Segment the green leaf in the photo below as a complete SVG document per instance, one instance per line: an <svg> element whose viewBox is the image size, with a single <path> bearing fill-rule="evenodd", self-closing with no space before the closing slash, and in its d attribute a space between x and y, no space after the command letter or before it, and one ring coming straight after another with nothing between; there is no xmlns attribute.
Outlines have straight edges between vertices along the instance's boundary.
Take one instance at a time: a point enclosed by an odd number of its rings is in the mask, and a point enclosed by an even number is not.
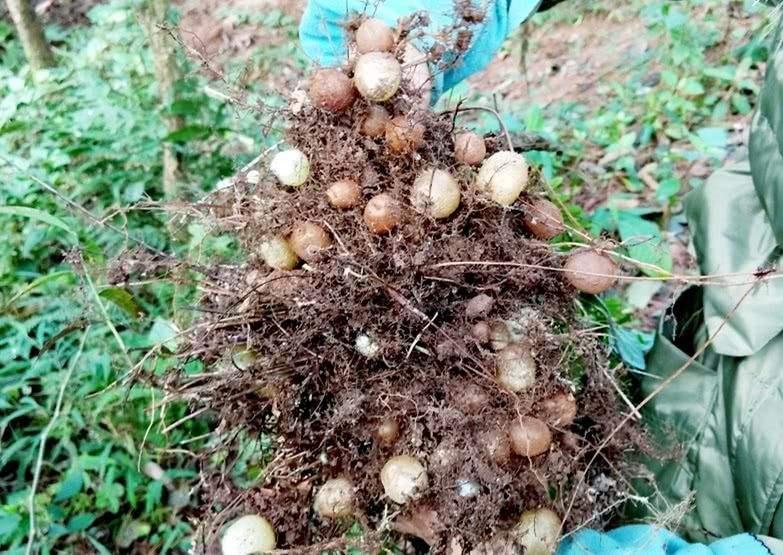
<svg viewBox="0 0 783 555"><path fill-rule="evenodd" d="M130 547L136 540L149 535L152 529L149 523L138 520L124 521L115 538L115 542L117 546L124 549Z"/></svg>
<svg viewBox="0 0 783 555"><path fill-rule="evenodd" d="M70 470L61 483L59 488L54 498L54 502L61 502L71 498L80 492L83 486L83 476L82 469L78 466L76 466Z"/></svg>
<svg viewBox="0 0 783 555"><path fill-rule="evenodd" d="M52 272L52 273L40 276L12 296L5 304L3 308L7 308L19 299L37 288L66 276L72 276L73 272L65 270L67 271Z"/></svg>
<svg viewBox="0 0 783 555"><path fill-rule="evenodd" d="M97 517L94 513L81 513L76 515L69 520L67 524L67 529L72 533L83 531L90 527Z"/></svg>
<svg viewBox="0 0 783 555"><path fill-rule="evenodd" d="M634 281L625 289L625 296L628 303L631 307L640 310L645 308L656 293L662 288L663 284L661 281L653 280L643 280L641 281Z"/></svg>
<svg viewBox="0 0 783 555"><path fill-rule="evenodd" d="M675 177L671 177L661 181L656 192L656 197L661 203L667 202L679 192L681 188L680 180Z"/></svg>
<svg viewBox="0 0 783 555"><path fill-rule="evenodd" d="M0 537L10 534L15 531L20 524L22 519L21 516L13 513L5 513L0 516Z"/></svg>
<svg viewBox="0 0 783 555"><path fill-rule="evenodd" d="M672 259L667 242L662 237L658 225L637 215L626 212L619 212L617 216L618 230L631 258L640 262L639 269L647 275L655 276L668 275L672 268ZM661 269L657 269L650 266L654 266Z"/></svg>
<svg viewBox="0 0 783 555"><path fill-rule="evenodd" d="M141 310L131 294L124 289L117 287L111 287L102 290L99 294L100 297L107 300L115 305L133 319L137 319L142 311Z"/></svg>
<svg viewBox="0 0 783 555"><path fill-rule="evenodd" d="M0 214L5 214L27 218L36 220L50 225L56 227L69 234L75 235L72 227L68 226L64 221L48 212L41 210L24 206L7 205L5 206L0 206Z"/></svg>
<svg viewBox="0 0 783 555"><path fill-rule="evenodd" d="M211 128L199 125L189 125L168 134L164 140L167 142L171 142L184 143L193 140L197 140L204 139L210 136L212 132Z"/></svg>
<svg viewBox="0 0 783 555"><path fill-rule="evenodd" d="M654 341L654 334L617 326L611 326L610 331L613 348L626 365L636 369L643 370L646 368L645 354L651 349Z"/></svg>
<svg viewBox="0 0 783 555"><path fill-rule="evenodd" d="M728 66L714 67L708 67L703 70L703 74L708 77L715 79L720 80L731 82L734 80L736 73L736 66L726 65Z"/></svg>
<svg viewBox="0 0 783 555"><path fill-rule="evenodd" d="M736 93L732 95L731 100L732 107L741 115L747 115L751 113L752 107L747 97L740 93Z"/></svg>
<svg viewBox="0 0 783 555"><path fill-rule="evenodd" d="M704 94L705 90L702 84L697 80L693 78L688 78L681 82L678 88L682 94L689 96L698 96Z"/></svg>
<svg viewBox="0 0 783 555"><path fill-rule="evenodd" d="M177 335L180 331L175 324L169 320L161 318L156 318L148 334L148 338L149 342L155 345L162 345L167 349L172 352L176 351L177 345Z"/></svg>

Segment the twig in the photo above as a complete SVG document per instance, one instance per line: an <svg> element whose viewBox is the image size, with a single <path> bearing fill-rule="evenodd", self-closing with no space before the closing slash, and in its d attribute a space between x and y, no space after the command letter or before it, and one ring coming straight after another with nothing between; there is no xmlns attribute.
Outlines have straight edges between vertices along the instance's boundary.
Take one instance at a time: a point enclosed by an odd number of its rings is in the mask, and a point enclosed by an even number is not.
<svg viewBox="0 0 783 555"><path fill-rule="evenodd" d="M460 107L461 102L453 109L442 113L445 114L449 114L454 112L456 118L456 113L460 112L475 111L485 111L495 116L507 142L509 151L514 151L513 141L507 127L503 121L499 113L493 108L477 106L467 107Z"/></svg>
<svg viewBox="0 0 783 555"><path fill-rule="evenodd" d="M86 340L90 327L88 326L84 331L77 351L71 361L71 363L61 384L53 413L51 418L41 435L39 449L33 476L30 494L28 499L29 525L28 540L26 550L26 555L31 555L33 551L33 547L36 533L35 522L35 496L41 473L46 442L49 435L61 411L65 391L83 351Z"/></svg>

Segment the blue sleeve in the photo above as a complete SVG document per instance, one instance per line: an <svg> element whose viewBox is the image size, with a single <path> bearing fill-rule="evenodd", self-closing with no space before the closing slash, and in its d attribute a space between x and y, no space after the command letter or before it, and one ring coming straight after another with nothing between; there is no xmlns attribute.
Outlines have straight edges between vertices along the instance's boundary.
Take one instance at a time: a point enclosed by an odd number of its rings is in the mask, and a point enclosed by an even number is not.
<svg viewBox="0 0 783 555"><path fill-rule="evenodd" d="M562 541L557 551L557 555L741 555L769 555L768 549L761 541L751 534L740 534L717 541L709 545L688 543L669 531L651 525L631 525L618 528L606 533L601 533L591 530L582 530Z"/></svg>
<svg viewBox="0 0 783 555"><path fill-rule="evenodd" d="M347 58L344 23L349 17L366 12L394 27L400 18L426 8L430 21L423 36L414 43L422 51L426 51L433 42L431 38L440 30L454 24L454 0L429 0L423 4L420 0L380 0L377 6L364 0L310 0L300 23L300 38L303 50L309 59L319 66L338 66L343 64ZM433 75L433 103L445 92L469 76L479 71L489 63L509 33L531 15L541 0L490 0L484 20L473 25L473 36L468 50L463 58L444 71L439 71L431 67Z"/></svg>

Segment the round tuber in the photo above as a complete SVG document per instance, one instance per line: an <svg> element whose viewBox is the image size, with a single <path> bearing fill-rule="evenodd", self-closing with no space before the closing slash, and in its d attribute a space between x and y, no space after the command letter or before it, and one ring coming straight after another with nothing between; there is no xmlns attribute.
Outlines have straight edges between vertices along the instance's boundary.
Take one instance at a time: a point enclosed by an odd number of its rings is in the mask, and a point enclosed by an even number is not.
<svg viewBox="0 0 783 555"><path fill-rule="evenodd" d="M354 207L361 201L361 189L357 183L350 179L344 179L335 182L326 190L327 199L332 207L340 209L346 209Z"/></svg>
<svg viewBox="0 0 783 555"><path fill-rule="evenodd" d="M375 105L371 105L362 123L361 132L365 135L372 138L379 138L384 136L386 131L386 124L389 122L390 118L388 111L381 106Z"/></svg>
<svg viewBox="0 0 783 555"><path fill-rule="evenodd" d="M592 250L583 250L571 254L564 265L566 280L579 291L592 294L599 294L611 288L616 282L618 269L614 262L607 256Z"/></svg>
<svg viewBox="0 0 783 555"><path fill-rule="evenodd" d="M474 414L480 412L489 402L489 396L479 385L472 383L468 383L461 387L455 395L455 403L462 411L468 414Z"/></svg>
<svg viewBox="0 0 783 555"><path fill-rule="evenodd" d="M469 165L476 165L482 162L486 155L486 146L483 137L473 132L466 132L457 135L454 140L455 152L455 158L461 163Z"/></svg>
<svg viewBox="0 0 783 555"><path fill-rule="evenodd" d="M334 112L341 112L351 107L356 97L355 91L352 80L340 70L331 68L317 70L311 79L308 93L313 105L319 108Z"/></svg>
<svg viewBox="0 0 783 555"><path fill-rule="evenodd" d="M274 269L279 270L291 270L295 268L299 261L298 257L291 245L287 240L281 237L273 237L262 242L260 246L260 254L265 263Z"/></svg>
<svg viewBox="0 0 783 555"><path fill-rule="evenodd" d="M517 454L522 456L531 457L541 454L547 451L551 445L552 441L552 435L546 423L534 417L523 416L515 419L511 424L509 428L509 434L513 451Z"/></svg>
<svg viewBox="0 0 783 555"><path fill-rule="evenodd" d="M422 463L414 457L406 455L401 455L390 458L383 467L381 473L381 480L385 493L393 502L403 504L414 498L428 486L428 479L426 471Z"/></svg>
<svg viewBox="0 0 783 555"><path fill-rule="evenodd" d="M362 54L373 52L387 52L394 50L394 35L392 30L383 22L378 19L372 18L368 18L359 26L356 32L355 39L358 51Z"/></svg>
<svg viewBox="0 0 783 555"><path fill-rule="evenodd" d="M545 199L538 199L531 204L525 211L524 220L525 225L536 238L544 240L548 240L563 232L564 228L562 216L558 207L553 203Z"/></svg>
<svg viewBox="0 0 783 555"><path fill-rule="evenodd" d="M354 499L354 489L352 484L347 478L336 478L328 480L320 487L315 496L314 503L314 510L319 516L327 518L336 518L352 514Z"/></svg>
<svg viewBox="0 0 783 555"><path fill-rule="evenodd" d="M224 555L248 555L266 552L275 549L276 545L275 532L268 520L259 515L245 515L232 523L226 530L221 540L221 550Z"/></svg>
<svg viewBox="0 0 783 555"><path fill-rule="evenodd" d="M479 170L476 183L479 190L489 195L491 199L500 204L506 206L512 205L526 188L528 183L528 165L523 156L511 151L500 151L486 159Z"/></svg>
<svg viewBox="0 0 783 555"><path fill-rule="evenodd" d="M418 149L423 145L425 128L423 124L413 121L405 116L398 116L386 123L385 132L385 138L387 146L392 153L399 154L406 154Z"/></svg>
<svg viewBox="0 0 783 555"><path fill-rule="evenodd" d="M364 220L371 232L377 234L381 234L389 232L399 225L402 217L399 205L389 194L381 193L372 198L367 204L364 211Z"/></svg>
<svg viewBox="0 0 783 555"><path fill-rule="evenodd" d="M577 406L575 397L569 392L562 392L554 395L541 403L541 413L543 418L552 426L570 426L574 421L577 415Z"/></svg>
<svg viewBox="0 0 783 555"><path fill-rule="evenodd" d="M304 153L297 149L290 149L284 151L278 152L273 158L270 164L270 170L277 178L281 184L294 187L299 186L306 182L309 176L310 168L309 160Z"/></svg>
<svg viewBox="0 0 783 555"><path fill-rule="evenodd" d="M559 538L561 521L557 514L546 508L523 512L516 528L516 541L520 546L525 548L526 555L550 555L555 552Z"/></svg>
<svg viewBox="0 0 783 555"><path fill-rule="evenodd" d="M487 316L494 306L495 301L491 296L482 293L471 298L468 302L465 309L466 316L470 319Z"/></svg>
<svg viewBox="0 0 783 555"><path fill-rule="evenodd" d="M489 343L492 335L492 330L490 325L485 321L480 321L472 326L471 331L471 335L478 343L483 345Z"/></svg>
<svg viewBox="0 0 783 555"><path fill-rule="evenodd" d="M320 226L311 222L302 222L295 225L290 236L289 241L295 253L301 258L307 262L312 262L318 259L322 252L331 246L332 241L328 233Z"/></svg>
<svg viewBox="0 0 783 555"><path fill-rule="evenodd" d="M486 431L479 436L479 441L482 446L484 451L488 458L497 464L503 465L509 461L511 452L511 445L508 435L499 429L491 429Z"/></svg>
<svg viewBox="0 0 783 555"><path fill-rule="evenodd" d="M366 99L373 102L384 102L390 99L398 90L401 84L402 72L401 65L392 54L385 52L370 52L359 56L354 69L354 84L361 95Z"/></svg>
<svg viewBox="0 0 783 555"><path fill-rule="evenodd" d="M531 353L529 348L520 344L511 344L500 351L497 356L497 378L500 384L510 391L518 393L523 391L534 385L536 378L536 363Z"/></svg>
<svg viewBox="0 0 783 555"><path fill-rule="evenodd" d="M375 435L379 442L385 445L389 446L395 443L399 437L400 433L399 425L396 419L392 417L385 417L379 424L376 430Z"/></svg>
<svg viewBox="0 0 783 555"><path fill-rule="evenodd" d="M411 198L412 205L420 212L424 212L437 219L447 218L456 211L460 203L460 188L458 182L449 173L439 169L430 168L420 173L414 182Z"/></svg>

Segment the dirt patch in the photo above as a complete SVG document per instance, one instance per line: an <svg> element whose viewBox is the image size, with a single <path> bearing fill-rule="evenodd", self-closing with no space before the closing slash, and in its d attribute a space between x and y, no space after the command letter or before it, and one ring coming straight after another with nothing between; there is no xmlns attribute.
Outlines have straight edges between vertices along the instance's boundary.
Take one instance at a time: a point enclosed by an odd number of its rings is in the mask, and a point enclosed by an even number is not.
<svg viewBox="0 0 783 555"><path fill-rule="evenodd" d="M566 23L533 27L526 24L519 33L528 34L527 39L512 41L513 49L508 53L495 59L484 71L470 79L471 88L479 93L496 94L509 100L529 100L544 106L563 100L578 100L589 103L601 101L595 89L600 82L617 74L626 72L639 61L650 45L644 22L639 18L612 18L605 14L588 14L577 23Z"/></svg>

